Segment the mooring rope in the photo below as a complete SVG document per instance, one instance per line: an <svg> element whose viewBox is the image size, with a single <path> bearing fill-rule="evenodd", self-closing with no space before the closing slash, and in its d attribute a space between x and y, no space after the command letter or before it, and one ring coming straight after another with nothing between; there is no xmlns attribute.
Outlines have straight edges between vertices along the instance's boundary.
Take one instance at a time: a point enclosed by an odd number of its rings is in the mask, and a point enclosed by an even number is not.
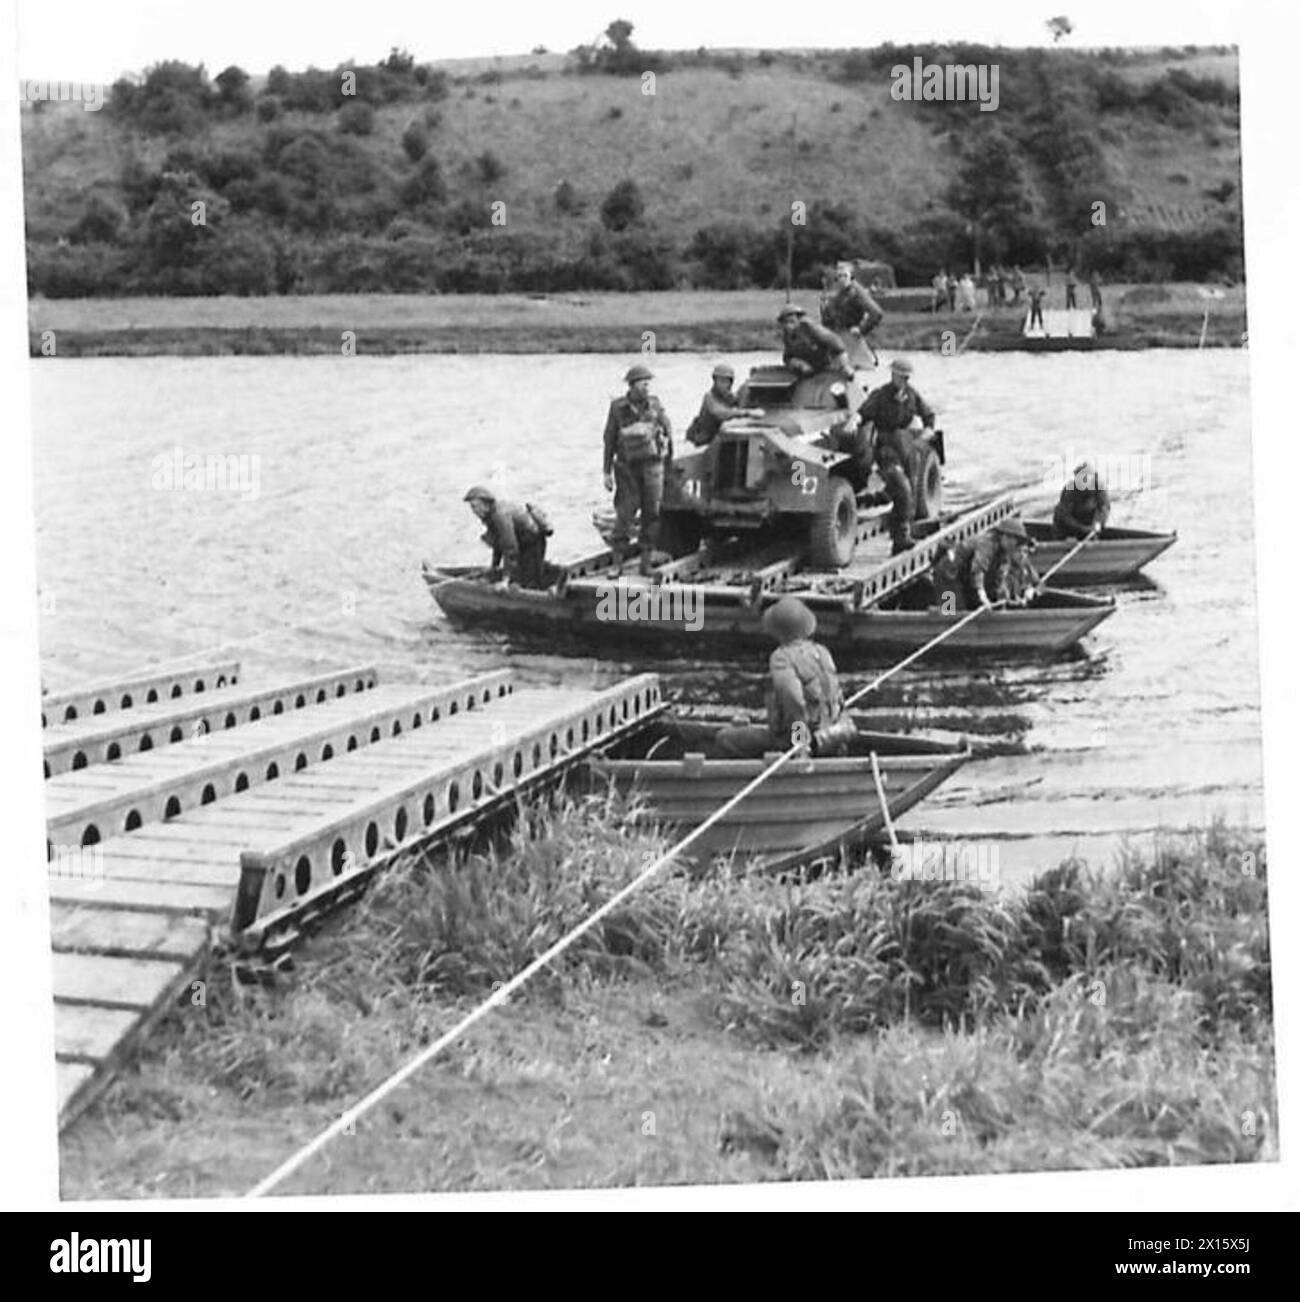
<svg viewBox="0 0 1300 1302"><path fill-rule="evenodd" d="M262 1197L273 1190L336 1137L348 1130L363 1116L495 1008L504 1004L515 992L668 865L678 858L700 835L749 796L784 765L806 751L803 743L796 743L775 758L746 785L602 905L499 988L438 1039L387 1078L246 1193L246 1198ZM1006 605L1005 599L974 609L846 700L845 708L983 614Z"/></svg>

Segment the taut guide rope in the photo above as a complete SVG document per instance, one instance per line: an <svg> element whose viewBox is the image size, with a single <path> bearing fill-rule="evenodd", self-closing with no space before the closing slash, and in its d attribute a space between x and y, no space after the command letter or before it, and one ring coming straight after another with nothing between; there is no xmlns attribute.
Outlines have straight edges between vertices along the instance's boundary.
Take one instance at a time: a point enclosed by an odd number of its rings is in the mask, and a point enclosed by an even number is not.
<svg viewBox="0 0 1300 1302"><path fill-rule="evenodd" d="M534 975L560 955L688 848L701 834L750 795L783 766L804 752L802 744L795 744L769 763L758 775L600 907L498 989L437 1040L402 1066L252 1188L245 1196L252 1198L265 1196L306 1163L331 1140L341 1134L496 1007L501 1006ZM1006 602L1001 600L972 610L846 700L845 709L902 669L985 613L1001 608Z"/></svg>

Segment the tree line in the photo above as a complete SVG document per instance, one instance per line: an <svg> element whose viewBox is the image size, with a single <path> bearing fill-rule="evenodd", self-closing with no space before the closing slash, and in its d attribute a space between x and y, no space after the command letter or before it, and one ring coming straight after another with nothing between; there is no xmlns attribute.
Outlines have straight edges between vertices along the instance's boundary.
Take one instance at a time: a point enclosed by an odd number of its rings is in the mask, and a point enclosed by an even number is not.
<svg viewBox="0 0 1300 1302"><path fill-rule="evenodd" d="M49 296L365 292L480 292L774 287L784 283L790 216L722 216L684 232L653 221L635 177L621 177L603 193L584 193L564 179L547 199L547 220L495 225L492 204L507 168L490 146L450 168L439 107L455 86L496 88L511 78L546 76L535 69L455 77L394 48L382 62L330 70L273 68L260 88L237 66L209 78L205 69L170 60L112 86L106 110L122 140L162 140L162 161L148 164L130 147L114 187L90 187L58 228L28 230L29 289ZM1230 184L1216 189L1208 218L1185 230L1159 230L1116 222L1124 200L1110 173L1105 146L1133 115L1193 132L1237 122L1236 89L1176 67L1141 85L1117 71L1122 60L1072 52L1016 51L960 44L941 50L894 46L830 53L815 68L845 85L876 81L913 58L1002 65L1002 107L994 114L962 112L966 106L937 101L914 105L944 142L949 164L941 186L905 228L882 227L851 204L813 199L799 216L791 269L795 285L818 285L824 265L846 255L891 263L900 284L926 284L937 268L970 266L975 259L1033 266L1052 259L1123 280L1240 278L1243 273L1239 195ZM708 62L741 77L746 67L788 58L808 68L809 54L760 54L748 61L707 51L668 55L636 49L630 24L619 21L598 44L575 50L569 75L623 76ZM379 112L394 104L410 110L396 157L372 141ZM1099 201L1111 217L1101 226L1090 220Z"/></svg>

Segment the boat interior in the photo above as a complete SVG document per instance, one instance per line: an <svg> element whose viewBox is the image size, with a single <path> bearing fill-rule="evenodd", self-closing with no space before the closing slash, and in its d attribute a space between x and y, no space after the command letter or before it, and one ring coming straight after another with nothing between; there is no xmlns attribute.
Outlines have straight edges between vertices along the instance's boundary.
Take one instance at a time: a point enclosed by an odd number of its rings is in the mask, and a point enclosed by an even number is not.
<svg viewBox="0 0 1300 1302"><path fill-rule="evenodd" d="M757 716L742 716L733 711L689 709L664 712L632 736L622 739L603 753L603 758L625 760L678 760L691 753L704 754L708 759L717 757L713 744L719 731L734 722L747 723L762 722ZM860 729L844 757L869 757L873 752L879 756L957 755L968 749L965 741L946 741L915 734L875 731Z"/></svg>

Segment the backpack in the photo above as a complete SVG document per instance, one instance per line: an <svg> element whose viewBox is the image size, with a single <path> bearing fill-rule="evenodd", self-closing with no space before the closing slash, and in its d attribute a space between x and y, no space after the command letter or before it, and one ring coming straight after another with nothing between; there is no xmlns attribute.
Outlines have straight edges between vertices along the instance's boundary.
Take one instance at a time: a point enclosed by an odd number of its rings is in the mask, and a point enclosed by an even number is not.
<svg viewBox="0 0 1300 1302"><path fill-rule="evenodd" d="M547 537L553 535L554 529L548 516L545 511L531 503L526 503L525 508L542 536Z"/></svg>
<svg viewBox="0 0 1300 1302"><path fill-rule="evenodd" d="M658 425L653 420L639 420L623 426L618 430L617 441L618 451L622 460L629 464L634 464L659 458Z"/></svg>

